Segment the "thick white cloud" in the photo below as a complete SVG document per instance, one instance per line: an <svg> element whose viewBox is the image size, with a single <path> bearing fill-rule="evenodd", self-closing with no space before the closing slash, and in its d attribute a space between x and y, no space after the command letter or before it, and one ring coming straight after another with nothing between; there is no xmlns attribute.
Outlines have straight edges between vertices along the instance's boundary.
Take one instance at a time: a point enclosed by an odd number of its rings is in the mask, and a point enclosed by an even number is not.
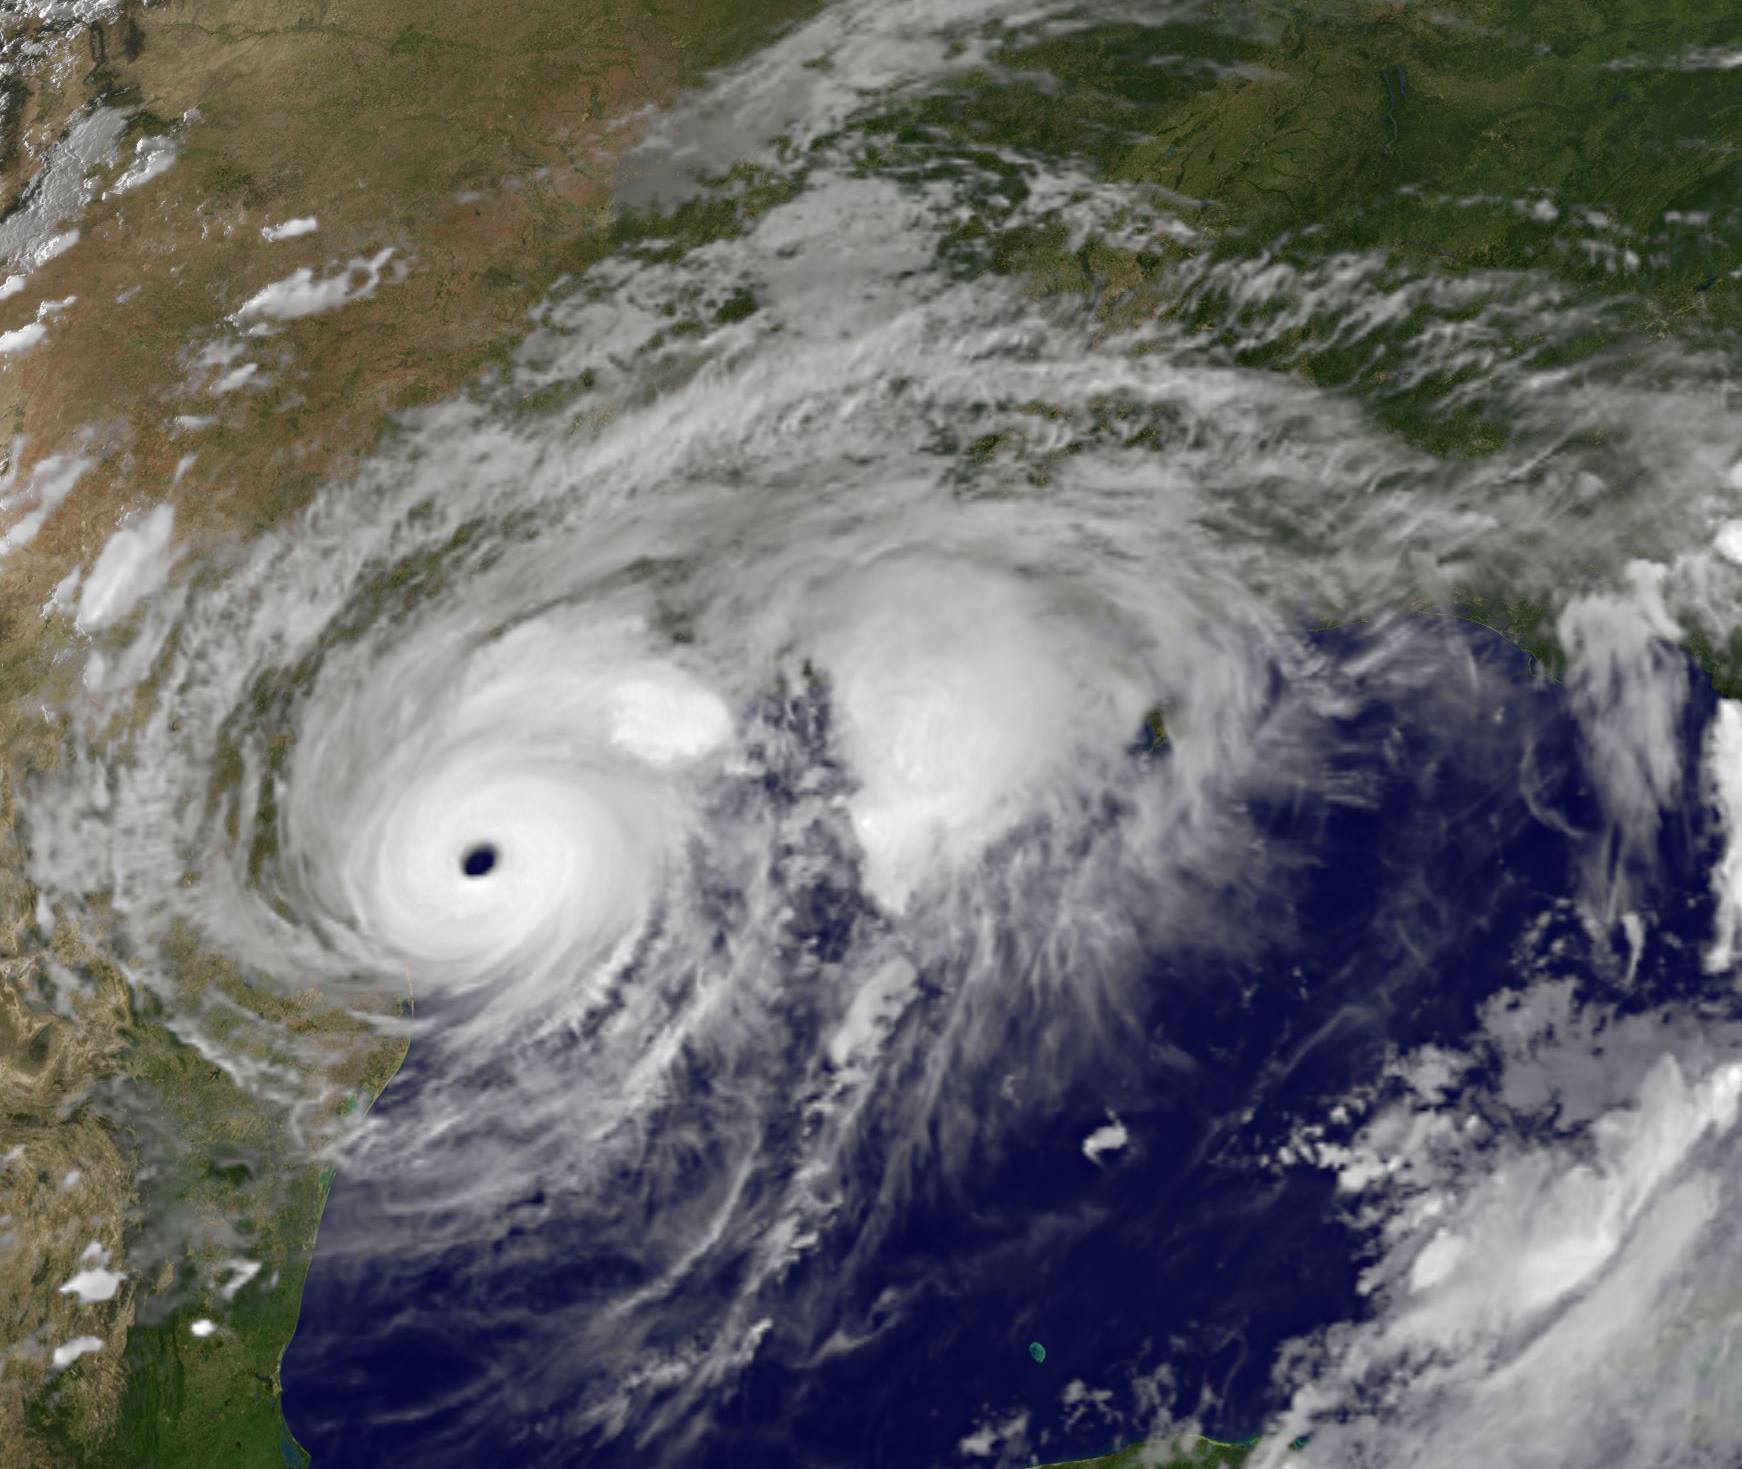
<svg viewBox="0 0 1742 1469"><path fill-rule="evenodd" d="M608 943L638 923L682 820L675 775L722 744L732 725L726 705L694 673L645 649L645 635L631 624L553 616L525 623L450 662L424 642L411 643L383 662L371 687L317 700L292 765L286 842L363 932L412 969L426 987L496 985L540 995L553 975L578 973ZM486 847L492 856L488 870L469 876L466 855ZM394 754L382 762L374 742L389 734Z"/></svg>
<svg viewBox="0 0 1742 1469"><path fill-rule="evenodd" d="M140 601L161 586L168 573L171 558L168 553L175 519L173 506L163 503L114 533L99 554L83 584L76 616L77 627L86 632L99 630L126 616Z"/></svg>
<svg viewBox="0 0 1742 1469"><path fill-rule="evenodd" d="M1666 1050L1643 1073L1633 1094L1560 1141L1526 1142L1462 1125L1458 1114L1420 1099L1383 1108L1346 1148L1319 1151L1361 1201L1358 1213L1385 1243L1364 1284L1375 1308L1370 1322L1335 1328L1291 1361L1304 1380L1263 1464L1455 1468L1473 1459L1507 1469L1603 1462L1665 1469L1730 1463L1742 1448L1742 1426L1719 1411L1725 1396L1742 1389L1742 1364L1731 1359L1727 1300L1742 1299L1742 1265L1730 1222L1742 1059L1715 1060L1684 1036L1701 1059L1686 1064ZM1279 1445L1307 1431L1312 1441L1297 1455ZM1352 1157L1373 1161L1350 1171Z"/></svg>
<svg viewBox="0 0 1742 1469"><path fill-rule="evenodd" d="M1708 734L1705 751L1705 785L1716 809L1721 813L1726 831L1725 849L1713 869L1712 880L1717 907L1714 936L1705 960L1709 973L1727 972L1736 962L1738 941L1742 936L1742 704L1727 699L1720 702Z"/></svg>
<svg viewBox="0 0 1742 1469"><path fill-rule="evenodd" d="M817 656L835 682L846 751L862 786L851 802L854 825L867 854L867 887L888 908L900 911L917 885L976 856L1056 780L1060 763L1085 745L1103 755L1126 739L1142 717L1142 697L1119 685L1114 663L1095 660L1087 631L1018 578L971 562L919 556L880 563L831 591Z"/></svg>
<svg viewBox="0 0 1742 1469"><path fill-rule="evenodd" d="M57 1370L64 1369L82 1356L101 1350L105 1344L101 1338L87 1335L74 1338L55 1348L52 1354L52 1365Z"/></svg>
<svg viewBox="0 0 1742 1469"><path fill-rule="evenodd" d="M175 140L162 134L138 139L135 145L135 160L115 181L106 193L111 196L131 192L167 172L175 163L179 150Z"/></svg>
<svg viewBox="0 0 1742 1469"><path fill-rule="evenodd" d="M317 277L310 267L301 267L292 274L261 289L232 314L238 324L266 320L290 320L328 312L373 295L380 282L382 270L395 251L388 246L368 257L357 257L327 275Z"/></svg>
<svg viewBox="0 0 1742 1469"><path fill-rule="evenodd" d="M125 1275L103 1268L89 1268L78 1272L60 1287L60 1294L73 1294L83 1303L103 1302L113 1299Z"/></svg>

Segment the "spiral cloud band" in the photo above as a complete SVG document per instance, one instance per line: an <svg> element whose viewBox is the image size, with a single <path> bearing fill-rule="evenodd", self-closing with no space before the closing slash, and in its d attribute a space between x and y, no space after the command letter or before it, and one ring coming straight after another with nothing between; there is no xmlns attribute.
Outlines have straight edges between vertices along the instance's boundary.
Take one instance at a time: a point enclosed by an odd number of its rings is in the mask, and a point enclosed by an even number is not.
<svg viewBox="0 0 1742 1469"><path fill-rule="evenodd" d="M1646 342L1571 370L1554 353L1606 325L1605 310L1544 277L1406 274L1380 254L1216 253L1191 202L1030 165L1011 225L1129 243L1206 242L1167 277L1165 309L1135 320L954 259L964 210L1003 177L971 157L903 186L867 167L859 122L984 55L979 5L920 20L896 7L836 7L656 124L621 184L626 201L682 199L726 112L757 131L730 141L783 179L775 202L693 249L639 240L550 292L510 366L453 401L405 415L349 483L325 485L294 523L154 577L130 621L92 619L84 680L63 711L67 755L23 794L32 878L59 909L113 929L133 987L172 1018L175 1035L293 1121L313 1163L339 1168L320 1258L403 1307L438 1278L454 1300L443 1341L482 1339L506 1317L528 1345L512 1363L473 1359L420 1410L464 1463L506 1379L551 1442L690 1463L717 1397L767 1359L819 1372L876 1346L977 1265L912 1259L906 1221L975 1216L974 1180L1061 1115L1091 1120L1058 1151L1102 1177L1146 1146L1120 1087L1224 1107L1191 1161L1231 1167L1241 1103L1219 1093L1268 991L1324 1005L1258 1069L1275 1095L1397 1065L1373 1017L1440 1015L1446 892L1528 890L1530 879L1416 826L1448 790L1496 845L1548 830L1577 850L1578 884L1540 918L1604 954L1635 938L1679 809L1717 759L1676 634L1742 613L1742 571L1712 546L1736 449L1724 361ZM1290 341L1317 335L1371 365L1399 320L1424 320L1398 390L1447 381L1514 430L1494 453L1458 459L1417 448L1354 399L1275 366ZM1396 886L1331 940L1381 959L1314 984L1278 956L1312 940L1319 837L1368 819L1336 897ZM1432 1336L1405 1304L1297 1395L1302 1465L1336 1462L1334 1427L1366 1371ZM309 995L369 1032L409 1039L407 1068L366 1116L339 1113L331 1037L294 1023ZM1438 615L1480 571L1542 608L1568 657L1554 690L1497 637ZM1525 1208L1470 1148L1436 1206L1495 1251L1510 1236L1477 1212ZM1736 1074L1686 1041L1689 1086L1729 1134ZM1196 1420L1201 1401L1161 1402L1160 1366L1130 1388L1125 1429ZM1016 1464L1029 1448L988 1388L972 1442ZM1185 1054L1176 1032L1206 1013L1226 1028L1215 1066ZM1408 1431L1380 1399L1359 1432L1383 1462ZM1673 1185L1626 1160L1632 1219ZM190 979L191 955L218 956L234 989ZM1641 1060L1646 1112L1681 1095ZM1460 1344L1494 1332L1447 1297ZM901 1265L869 1290L867 1261L888 1246ZM1576 745L1589 771L1575 781L1554 762ZM1317 1079L1326 1036L1354 1038Z"/></svg>
<svg viewBox="0 0 1742 1469"><path fill-rule="evenodd" d="M360 937L437 989L483 983L541 985L567 965L571 973L637 921L682 830L681 771L722 744L731 726L727 707L679 664L634 655L644 631L552 615L523 624L471 649L433 681L434 650L414 641L300 742L287 770L287 789L297 796L283 813L288 858L331 911L347 914ZM378 747L393 751L388 761L358 756Z"/></svg>

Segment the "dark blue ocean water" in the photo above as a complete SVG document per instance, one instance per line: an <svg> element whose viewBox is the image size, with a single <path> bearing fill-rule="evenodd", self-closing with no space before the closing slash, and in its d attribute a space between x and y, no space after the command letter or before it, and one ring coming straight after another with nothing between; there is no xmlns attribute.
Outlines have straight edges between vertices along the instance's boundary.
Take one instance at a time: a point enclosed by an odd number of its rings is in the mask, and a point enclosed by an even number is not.
<svg viewBox="0 0 1742 1469"><path fill-rule="evenodd" d="M510 1248L418 1274L359 1271L343 1249L318 1250L283 1373L286 1418L318 1468L532 1466L920 1469L963 1462L959 1442L983 1416L1027 1411L1032 1440L1052 1461L1103 1452L1142 1428L1140 1382L1165 1367L1174 1408L1199 1413L1217 1437L1244 1438L1279 1406L1271 1375L1279 1346L1314 1327L1362 1316L1361 1243L1337 1217L1329 1173L1259 1166L1295 1124L1376 1075L1388 1051L1465 1038L1484 999L1519 981L1520 952L1557 943L1585 961L1589 994L1624 1010L1694 993L1711 920L1708 867L1720 836L1699 795L1698 749L1716 701L1697 674L1683 725L1685 789L1641 875L1652 925L1631 981L1572 909L1581 876L1614 853L1564 692L1502 639L1469 624L1423 621L1408 678L1356 675L1367 633L1323 633L1318 648L1355 696L1316 728L1318 779L1250 807L1256 842L1249 881L1200 894L1240 941L1157 943L1126 990L1136 1019L1118 1044L1061 1048L1045 1011L1012 1007L991 1063L952 1075L935 1108L991 1114L1008 1070L1041 1055L1063 1072L1048 1103L895 1184L905 1113L892 1105L855 1138L848 1195L825 1241L756 1303L773 1323L747 1371L656 1436L580 1427L567 1410L600 1388L603 1366L529 1323L575 1321L647 1272L608 1206L529 1199L526 1231L543 1236L534 1255ZM385 1201L370 1179L339 1177L321 1239L353 1243L384 1227ZM742 1259L727 1257L693 1277L697 1300L668 1302L667 1346L702 1328L742 1279ZM835 874L794 895L819 939L849 948L865 911ZM1115 1108L1133 1142L1095 1167L1079 1144ZM1072 1379L1112 1391L1115 1417L1065 1413L1059 1395ZM770 1187L790 1173L793 1133L777 1119L760 1139ZM385 1121L417 1097L420 1059L416 1052L377 1108ZM1166 753L1132 756L1131 780L1159 779ZM726 1164L701 1150L689 1164L697 1188ZM836 1327L862 1341L852 1351L818 1351ZM696 1064L696 1111L708 1115L709 1071ZM1419 676L1441 659L1448 677Z"/></svg>

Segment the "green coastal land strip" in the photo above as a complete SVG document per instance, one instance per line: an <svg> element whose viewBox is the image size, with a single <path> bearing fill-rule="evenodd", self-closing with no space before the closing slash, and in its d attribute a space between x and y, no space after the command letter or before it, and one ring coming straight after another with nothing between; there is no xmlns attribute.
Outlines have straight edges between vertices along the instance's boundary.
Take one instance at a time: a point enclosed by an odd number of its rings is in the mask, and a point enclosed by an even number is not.
<svg viewBox="0 0 1742 1469"><path fill-rule="evenodd" d="M1239 1444L1198 1436L1183 1451L1178 1442L1164 1446L1150 1443L1132 1445L1104 1456L1038 1466L1038 1469L1233 1469L1248 1462L1254 1443Z"/></svg>

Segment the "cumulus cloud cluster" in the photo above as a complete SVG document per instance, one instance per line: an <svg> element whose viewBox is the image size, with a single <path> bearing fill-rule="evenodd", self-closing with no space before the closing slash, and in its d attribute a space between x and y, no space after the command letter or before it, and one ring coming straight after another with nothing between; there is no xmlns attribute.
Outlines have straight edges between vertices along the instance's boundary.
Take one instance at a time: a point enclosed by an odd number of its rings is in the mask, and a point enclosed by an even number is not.
<svg viewBox="0 0 1742 1469"><path fill-rule="evenodd" d="M1579 999L1572 981L1548 980L1496 998L1470 1054L1425 1053L1398 1063L1412 1086L1353 1104L1370 1112L1345 1144L1305 1138L1290 1152L1336 1170L1353 1227L1380 1245L1363 1283L1371 1316L1298 1344L1282 1368L1294 1398L1260 1463L1460 1465L1472 1457L1515 1467L1603 1461L1657 1467L1729 1464L1742 1449L1742 1432L1720 1406L1741 1381L1729 1311L1741 1267L1733 1224L1736 1123L1742 1088L1742 1030L1659 1013L1618 1023ZM1495 1090L1470 1083L1465 1071L1499 1062ZM1285 1448L1298 1435L1310 1436L1304 1451Z"/></svg>

